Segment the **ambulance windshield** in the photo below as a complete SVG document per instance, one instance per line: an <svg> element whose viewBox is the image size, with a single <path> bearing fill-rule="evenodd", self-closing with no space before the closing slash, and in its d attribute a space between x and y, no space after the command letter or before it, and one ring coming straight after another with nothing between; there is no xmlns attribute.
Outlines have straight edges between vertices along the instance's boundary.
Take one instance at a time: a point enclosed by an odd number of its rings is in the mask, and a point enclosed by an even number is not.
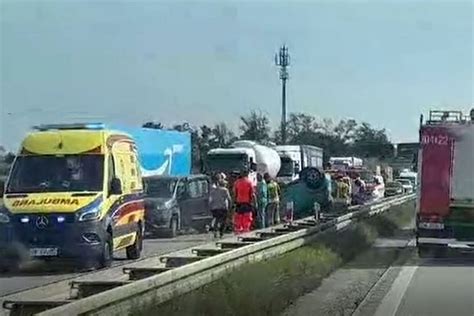
<svg viewBox="0 0 474 316"><path fill-rule="evenodd" d="M21 156L16 159L12 171L7 187L6 193L29 193L52 192L102 191L103 181L103 169L104 159L103 155L67 155L63 156L43 155L38 156Z"/></svg>

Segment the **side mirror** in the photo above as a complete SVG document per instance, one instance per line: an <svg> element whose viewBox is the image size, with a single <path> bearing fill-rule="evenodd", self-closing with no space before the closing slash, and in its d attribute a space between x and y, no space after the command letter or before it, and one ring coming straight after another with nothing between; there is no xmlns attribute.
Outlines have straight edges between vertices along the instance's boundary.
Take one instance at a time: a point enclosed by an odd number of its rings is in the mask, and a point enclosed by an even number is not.
<svg viewBox="0 0 474 316"><path fill-rule="evenodd" d="M186 191L184 187L185 186L182 186L178 187L178 188L176 192L176 198L178 201L181 200L185 197L185 193Z"/></svg>
<svg viewBox="0 0 474 316"><path fill-rule="evenodd" d="M255 172L257 171L257 164L255 163L251 163L250 169Z"/></svg>
<svg viewBox="0 0 474 316"><path fill-rule="evenodd" d="M111 181L110 188L110 192L108 192L112 195L117 195L122 194L122 185L120 179L116 178L113 178Z"/></svg>

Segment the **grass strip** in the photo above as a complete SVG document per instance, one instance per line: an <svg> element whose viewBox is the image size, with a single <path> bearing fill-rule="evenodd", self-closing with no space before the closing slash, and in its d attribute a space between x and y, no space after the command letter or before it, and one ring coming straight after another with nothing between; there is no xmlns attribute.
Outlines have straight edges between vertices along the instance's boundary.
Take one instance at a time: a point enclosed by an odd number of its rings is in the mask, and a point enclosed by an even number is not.
<svg viewBox="0 0 474 316"><path fill-rule="evenodd" d="M386 213L365 220L349 227L343 231L322 234L318 241L277 257L265 261L253 263L240 267L218 280L189 293L157 306L145 307L137 307L134 315L165 315L169 316L198 315L227 315L231 316L266 315L278 315L295 299L317 288L323 279L333 271L356 256L371 245L377 237L387 237L393 235L397 229L402 228L410 222L414 215L414 204L410 202L397 207Z"/></svg>

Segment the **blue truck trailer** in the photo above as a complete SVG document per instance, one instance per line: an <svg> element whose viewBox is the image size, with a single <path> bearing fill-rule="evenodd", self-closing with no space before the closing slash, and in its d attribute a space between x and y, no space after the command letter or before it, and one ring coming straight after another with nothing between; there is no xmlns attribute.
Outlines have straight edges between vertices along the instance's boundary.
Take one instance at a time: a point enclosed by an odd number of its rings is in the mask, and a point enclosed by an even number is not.
<svg viewBox="0 0 474 316"><path fill-rule="evenodd" d="M170 130L152 129L139 127L117 126L112 126L112 128L122 131L130 135L134 139L138 149L139 160L143 177L158 176L188 176L191 172L191 137L190 133Z"/></svg>

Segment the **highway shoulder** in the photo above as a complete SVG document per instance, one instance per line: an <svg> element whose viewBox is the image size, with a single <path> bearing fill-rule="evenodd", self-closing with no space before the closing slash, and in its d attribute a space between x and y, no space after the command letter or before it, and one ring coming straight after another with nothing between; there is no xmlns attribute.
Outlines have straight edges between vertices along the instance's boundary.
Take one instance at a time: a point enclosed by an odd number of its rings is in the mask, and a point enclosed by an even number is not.
<svg viewBox="0 0 474 316"><path fill-rule="evenodd" d="M387 272L394 263L398 261L409 241L405 235L403 238L397 237L386 239L377 239L373 246L359 255L353 260L336 271L326 278L318 288L304 296L301 297L288 307L284 314L285 316L302 315L349 315L353 313L371 290Z"/></svg>

